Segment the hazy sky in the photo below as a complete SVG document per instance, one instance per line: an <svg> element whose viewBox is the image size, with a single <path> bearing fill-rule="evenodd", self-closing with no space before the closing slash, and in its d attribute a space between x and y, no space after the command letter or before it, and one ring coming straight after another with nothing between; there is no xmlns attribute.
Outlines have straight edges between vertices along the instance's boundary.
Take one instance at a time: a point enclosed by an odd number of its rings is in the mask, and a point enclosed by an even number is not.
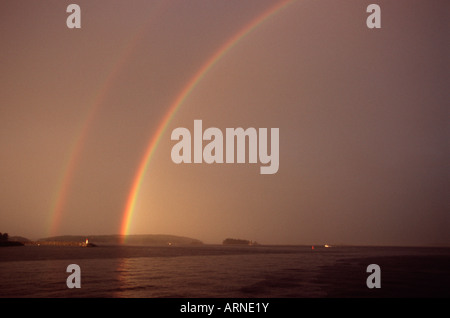
<svg viewBox="0 0 450 318"><path fill-rule="evenodd" d="M167 127L145 173L129 228L129 234L171 234L193 237L208 243L219 243L227 237L247 239L269 244L450 244L449 159L449 1L377 1L296 0L257 26L224 54L188 95ZM261 14L277 4L276 0L46 1L1 0L0 6L0 232L32 238L68 234L116 234L120 232L125 208L137 170L150 141L173 102L206 61L225 43ZM276 175L259 174L260 164L175 164L171 158L171 132L178 127L187 127L193 135L194 119L202 119L204 128L279 128L280 165ZM77 3L81 9L81 29L67 29L67 5ZM378 3L381 9L381 29L368 29L366 6Z"/></svg>

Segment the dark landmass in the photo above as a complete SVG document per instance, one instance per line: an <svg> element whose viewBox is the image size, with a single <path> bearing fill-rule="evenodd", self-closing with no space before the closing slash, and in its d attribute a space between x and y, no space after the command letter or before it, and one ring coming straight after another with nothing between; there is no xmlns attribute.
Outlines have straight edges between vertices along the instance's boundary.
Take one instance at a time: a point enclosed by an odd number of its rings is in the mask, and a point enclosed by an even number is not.
<svg viewBox="0 0 450 318"><path fill-rule="evenodd" d="M239 239L228 238L224 240L222 244L225 245L258 245L258 243L249 240Z"/></svg>
<svg viewBox="0 0 450 318"><path fill-rule="evenodd" d="M0 247L20 246L22 246L24 245L20 242L15 241L10 238L8 233L0 233Z"/></svg>
<svg viewBox="0 0 450 318"><path fill-rule="evenodd" d="M90 240L89 241L88 245L129 245L148 246L146 245L155 246L180 245L202 245L203 243L199 240L191 238L171 235L153 235L150 234L146 235L125 235L127 236L119 235L70 235L42 238L33 243L48 245L61 245L65 243L65 245L71 245L68 243L74 243L74 247L81 243L86 244L86 239Z"/></svg>

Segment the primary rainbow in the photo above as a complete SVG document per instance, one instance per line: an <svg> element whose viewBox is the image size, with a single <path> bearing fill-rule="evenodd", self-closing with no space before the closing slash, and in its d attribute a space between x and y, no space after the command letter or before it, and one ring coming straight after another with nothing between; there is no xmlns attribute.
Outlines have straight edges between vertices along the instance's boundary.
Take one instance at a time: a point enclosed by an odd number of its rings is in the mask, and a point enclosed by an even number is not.
<svg viewBox="0 0 450 318"><path fill-rule="evenodd" d="M141 188L143 178L146 173L149 163L167 127L179 108L197 85L213 66L242 39L262 24L269 18L279 12L289 4L296 0L285 0L275 4L247 24L220 47L202 66L192 77L187 83L170 106L167 112L160 122L147 147L144 155L141 160L137 171L133 180L131 189L129 193L123 215L120 232L124 239L128 233L135 208L136 201Z"/></svg>

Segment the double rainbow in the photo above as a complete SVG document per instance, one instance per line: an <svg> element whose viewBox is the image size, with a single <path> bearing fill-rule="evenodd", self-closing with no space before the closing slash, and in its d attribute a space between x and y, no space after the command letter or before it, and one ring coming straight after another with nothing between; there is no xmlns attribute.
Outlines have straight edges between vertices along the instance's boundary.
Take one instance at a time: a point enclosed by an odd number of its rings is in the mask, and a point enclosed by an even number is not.
<svg viewBox="0 0 450 318"><path fill-rule="evenodd" d="M160 122L153 136L150 140L133 179L132 185L127 198L126 204L124 208L120 229L120 234L124 237L128 234L135 209L136 201L139 195L144 177L147 171L151 159L156 150L161 139L169 124L179 108L199 83L218 61L223 58L226 54L244 38L270 18L280 12L297 0L283 0L277 2L252 20L224 43L200 68L191 78L173 101L168 110ZM107 78L104 84L97 95L89 112L70 148L63 170L64 172L58 184L56 196L52 207L51 222L49 233L54 234L59 226L64 206L67 199L71 181L81 154L82 149L88 134L90 126L104 101L110 88L136 47L138 42L146 28L148 24L145 24L130 42L126 49L122 54L118 62Z"/></svg>

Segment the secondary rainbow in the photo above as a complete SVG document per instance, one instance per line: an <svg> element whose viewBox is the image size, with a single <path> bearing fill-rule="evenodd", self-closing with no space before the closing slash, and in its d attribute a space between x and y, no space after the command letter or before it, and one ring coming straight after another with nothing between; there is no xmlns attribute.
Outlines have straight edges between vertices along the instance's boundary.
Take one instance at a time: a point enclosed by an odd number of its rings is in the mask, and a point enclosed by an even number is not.
<svg viewBox="0 0 450 318"><path fill-rule="evenodd" d="M51 221L49 232L50 235L55 235L60 223L72 180L81 156L82 150L93 122L96 116L107 97L110 88L114 82L123 66L131 53L131 50L127 50L116 64L113 70L108 75L99 92L96 96L85 118L81 124L69 149L69 151L62 170L63 172L58 183L57 190L52 208Z"/></svg>
<svg viewBox="0 0 450 318"><path fill-rule="evenodd" d="M48 233L50 235L55 235L60 224L62 218L64 207L66 203L72 180L81 156L82 150L93 122L95 118L105 101L109 91L113 84L119 76L121 71L128 61L137 47L139 42L142 38L149 27L155 20L150 18L140 26L119 56L118 60L113 67L103 83L92 104L85 118L82 122L69 148L68 154L63 165L61 176L58 182L55 195L52 203ZM152 8L152 17L156 17L160 16L162 11L167 9L169 3L164 2Z"/></svg>
<svg viewBox="0 0 450 318"><path fill-rule="evenodd" d="M149 163L167 127L179 108L198 84L217 62L231 50L236 44L271 17L278 13L296 0L285 0L275 4L247 24L220 47L201 67L191 78L177 96L160 122L148 145L144 154L141 160L134 178L132 184L123 213L120 232L124 239L128 233L135 208L137 198L141 188L142 182L148 168Z"/></svg>

